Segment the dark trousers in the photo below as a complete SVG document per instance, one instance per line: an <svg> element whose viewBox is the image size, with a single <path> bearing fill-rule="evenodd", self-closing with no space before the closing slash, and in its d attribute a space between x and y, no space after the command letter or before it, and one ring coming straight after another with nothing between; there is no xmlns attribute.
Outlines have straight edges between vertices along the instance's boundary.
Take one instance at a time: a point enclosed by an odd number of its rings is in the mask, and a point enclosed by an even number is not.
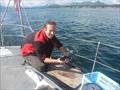
<svg viewBox="0 0 120 90"><path fill-rule="evenodd" d="M41 61L40 60L37 56L31 55L24 57L25 58L25 62L30 65L36 69L41 72L43 72L47 71L47 65L45 64Z"/></svg>

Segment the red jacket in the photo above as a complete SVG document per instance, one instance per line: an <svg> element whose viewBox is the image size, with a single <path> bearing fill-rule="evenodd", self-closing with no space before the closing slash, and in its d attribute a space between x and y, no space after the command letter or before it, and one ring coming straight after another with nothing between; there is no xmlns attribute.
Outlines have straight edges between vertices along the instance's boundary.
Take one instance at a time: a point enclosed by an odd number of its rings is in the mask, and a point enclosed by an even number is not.
<svg viewBox="0 0 120 90"><path fill-rule="evenodd" d="M52 52L54 47L60 48L62 45L56 37L54 35L52 39L49 39L46 35L44 29L40 29L40 30L27 36L24 41L21 49L21 55L23 56L27 56L31 54L36 55L41 59L43 60L47 57L51 57L50 56Z"/></svg>

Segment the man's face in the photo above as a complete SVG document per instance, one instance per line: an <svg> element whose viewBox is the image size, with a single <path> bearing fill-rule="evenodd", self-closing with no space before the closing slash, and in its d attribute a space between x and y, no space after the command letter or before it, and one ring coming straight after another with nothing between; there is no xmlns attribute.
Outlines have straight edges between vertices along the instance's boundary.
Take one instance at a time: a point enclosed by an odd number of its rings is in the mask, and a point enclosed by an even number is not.
<svg viewBox="0 0 120 90"><path fill-rule="evenodd" d="M57 26L53 25L48 24L47 26L46 24L45 31L45 32L48 38L50 39L55 35L56 27Z"/></svg>

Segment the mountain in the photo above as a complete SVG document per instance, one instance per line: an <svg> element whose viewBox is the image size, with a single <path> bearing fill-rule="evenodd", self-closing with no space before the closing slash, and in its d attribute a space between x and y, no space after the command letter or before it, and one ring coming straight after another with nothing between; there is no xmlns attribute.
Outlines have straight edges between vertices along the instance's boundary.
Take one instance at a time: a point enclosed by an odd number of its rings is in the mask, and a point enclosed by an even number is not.
<svg viewBox="0 0 120 90"><path fill-rule="evenodd" d="M93 5L108 5L104 3L99 1L97 1L93 3L95 4Z"/></svg>
<svg viewBox="0 0 120 90"><path fill-rule="evenodd" d="M98 0L99 1L93 2L88 2L74 3L65 4L64 6L64 4L62 5L52 4L54 5L49 5L48 7L56 8L63 7L69 7L73 8L73 7L77 8L78 6L78 8L87 7L93 8L100 7L104 8L105 7L115 7L120 8L120 4L115 4L109 5Z"/></svg>
<svg viewBox="0 0 120 90"><path fill-rule="evenodd" d="M108 5L104 3L99 1L95 1L97 2L87 2L75 3L71 3L71 5L76 5L89 6L96 6L99 5L97 6L102 5Z"/></svg>
<svg viewBox="0 0 120 90"><path fill-rule="evenodd" d="M84 2L80 3L80 5L94 5L94 3L92 2Z"/></svg>

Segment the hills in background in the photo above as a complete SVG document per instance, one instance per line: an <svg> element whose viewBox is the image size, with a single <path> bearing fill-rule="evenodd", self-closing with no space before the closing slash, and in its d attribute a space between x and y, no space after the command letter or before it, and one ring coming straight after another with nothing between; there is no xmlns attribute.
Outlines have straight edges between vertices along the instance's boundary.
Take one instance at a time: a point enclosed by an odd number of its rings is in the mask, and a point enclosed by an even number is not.
<svg viewBox="0 0 120 90"><path fill-rule="evenodd" d="M85 7L89 7L93 8L100 7L104 8L107 7L115 7L120 8L120 4L106 4L102 2L98 1L94 2L87 2L75 3L71 3L64 5L52 4L54 5L48 5L48 7L79 7L80 8Z"/></svg>

